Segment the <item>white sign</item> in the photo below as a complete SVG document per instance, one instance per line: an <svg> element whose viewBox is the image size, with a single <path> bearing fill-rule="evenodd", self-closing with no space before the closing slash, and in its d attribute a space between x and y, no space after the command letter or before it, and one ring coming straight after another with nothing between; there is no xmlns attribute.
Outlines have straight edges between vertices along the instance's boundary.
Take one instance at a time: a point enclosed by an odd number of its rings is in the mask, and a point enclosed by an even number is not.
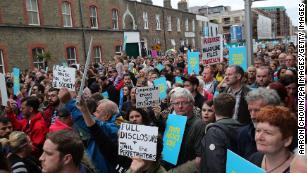
<svg viewBox="0 0 307 173"><path fill-rule="evenodd" d="M195 37L195 33L193 32L185 32L185 37L187 38L191 38Z"/></svg>
<svg viewBox="0 0 307 173"><path fill-rule="evenodd" d="M159 92L159 91L158 87L138 87L136 90L136 107L139 108L145 108L157 105L160 105Z"/></svg>
<svg viewBox="0 0 307 173"><path fill-rule="evenodd" d="M118 151L119 155L126 156L131 158L134 157L138 157L145 160L150 160L155 161L156 159L157 149L158 127L140 125L134 124L122 123L120 127L119 134L119 140Z"/></svg>
<svg viewBox="0 0 307 173"><path fill-rule="evenodd" d="M220 37L211 37L209 38L203 38L202 41L202 57L204 64L212 64L220 62L220 60L222 57L222 44L223 46L222 38Z"/></svg>
<svg viewBox="0 0 307 173"><path fill-rule="evenodd" d="M7 90L6 86L5 75L1 73L0 74L0 86L1 94L2 104L3 106L7 106L8 97L7 94Z"/></svg>
<svg viewBox="0 0 307 173"><path fill-rule="evenodd" d="M74 68L65 67L57 65L53 67L53 79L52 86L56 88L60 88L65 87L72 91L76 90L75 89L76 73L76 69Z"/></svg>

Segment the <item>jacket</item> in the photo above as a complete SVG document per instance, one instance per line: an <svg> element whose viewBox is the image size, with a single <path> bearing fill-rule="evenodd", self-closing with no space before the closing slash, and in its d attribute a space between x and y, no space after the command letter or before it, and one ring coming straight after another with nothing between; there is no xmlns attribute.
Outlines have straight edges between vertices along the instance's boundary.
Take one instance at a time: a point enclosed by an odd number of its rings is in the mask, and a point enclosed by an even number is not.
<svg viewBox="0 0 307 173"><path fill-rule="evenodd" d="M97 170L97 173L108 173L112 171L111 166L108 161L104 156L99 150L99 148L93 136L91 136L89 129L86 125L83 118L82 114L78 108L76 106L76 100L71 99L67 104L66 102L65 108L70 111L73 119L74 125L74 129L75 129L80 133L81 137L85 142L86 146L86 151L87 153ZM98 125L113 142L117 142L117 134L119 127L115 123L117 116L114 115L109 121L103 122L95 118L94 118L96 122Z"/></svg>
<svg viewBox="0 0 307 173"><path fill-rule="evenodd" d="M17 155L13 153L14 154L9 155L8 158L10 163L11 169L11 170L13 173L18 172L38 173L41 173L41 170L39 161L32 157L22 158Z"/></svg>
<svg viewBox="0 0 307 173"><path fill-rule="evenodd" d="M49 128L49 132L55 132L61 130L72 130L72 127L69 126L61 121L57 118L54 123L55 124L52 124Z"/></svg>
<svg viewBox="0 0 307 173"><path fill-rule="evenodd" d="M207 125L206 129L207 129L206 133L201 142L202 151L201 164L201 172L204 173L225 173L226 168L227 148L231 148L230 147L226 145L232 142L229 140L236 141L236 135L237 129L241 126L239 122L231 118L225 118L219 120L214 123L210 124ZM228 135L220 128L213 125L218 124L218 123L229 129L228 131L230 135Z"/></svg>
<svg viewBox="0 0 307 173"><path fill-rule="evenodd" d="M242 157L246 159L248 159L253 153L257 152L256 144L255 139L255 129L253 123L251 123L238 129L237 143L238 145L238 154Z"/></svg>
<svg viewBox="0 0 307 173"><path fill-rule="evenodd" d="M33 155L35 155L38 159L42 153L42 149L45 139L46 135L48 132L47 124L46 123L41 113L39 112L38 112L29 120L25 119L19 120L16 119L16 115L13 113L8 113L7 115L11 122L14 129L15 130L19 130L24 132L30 137L33 147Z"/></svg>

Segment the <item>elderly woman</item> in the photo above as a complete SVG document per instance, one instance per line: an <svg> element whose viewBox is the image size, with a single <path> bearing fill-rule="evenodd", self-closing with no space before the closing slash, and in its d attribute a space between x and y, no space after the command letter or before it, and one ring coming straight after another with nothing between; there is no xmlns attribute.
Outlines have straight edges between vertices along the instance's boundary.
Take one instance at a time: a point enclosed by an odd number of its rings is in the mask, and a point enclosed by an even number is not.
<svg viewBox="0 0 307 173"><path fill-rule="evenodd" d="M293 158L293 154L289 148L293 140L293 137L297 130L296 117L290 112L288 108L280 106L266 106L261 109L256 116L256 128L255 139L257 147L258 152L254 154L250 157L250 161L258 166L262 168L268 173L288 173L290 164Z"/></svg>

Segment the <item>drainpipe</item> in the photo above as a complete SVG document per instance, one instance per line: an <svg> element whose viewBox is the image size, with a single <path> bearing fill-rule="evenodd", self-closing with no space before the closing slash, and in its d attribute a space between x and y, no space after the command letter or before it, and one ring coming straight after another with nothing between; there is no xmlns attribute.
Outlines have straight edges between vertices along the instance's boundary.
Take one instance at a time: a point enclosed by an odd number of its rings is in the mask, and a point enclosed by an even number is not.
<svg viewBox="0 0 307 173"><path fill-rule="evenodd" d="M83 48L84 52L83 50L84 56L84 62L86 62L86 56L87 58L86 51L87 53L86 49L85 36L85 32L83 18L83 12L82 7L81 0L79 0L79 5L80 19L82 31L82 44ZM91 56L90 54L89 56Z"/></svg>
<svg viewBox="0 0 307 173"><path fill-rule="evenodd" d="M164 8L160 8L162 9L163 23L164 36L164 40L165 50L164 50L165 52L167 48L166 45L166 32L165 23L165 19Z"/></svg>

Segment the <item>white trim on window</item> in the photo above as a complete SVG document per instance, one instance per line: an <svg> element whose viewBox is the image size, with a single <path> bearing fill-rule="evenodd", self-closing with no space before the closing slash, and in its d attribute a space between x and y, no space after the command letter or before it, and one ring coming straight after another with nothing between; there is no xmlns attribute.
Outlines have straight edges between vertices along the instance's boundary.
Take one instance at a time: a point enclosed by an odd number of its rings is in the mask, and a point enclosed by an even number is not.
<svg viewBox="0 0 307 173"><path fill-rule="evenodd" d="M71 9L71 5L70 3L65 1L65 2L62 3L62 10L63 22L63 26L66 27L72 27L72 20Z"/></svg>
<svg viewBox="0 0 307 173"><path fill-rule="evenodd" d="M167 23L168 31L172 31L171 18L171 16L167 16Z"/></svg>
<svg viewBox="0 0 307 173"><path fill-rule="evenodd" d="M116 30L119 29L118 24L118 10L116 9L112 9L112 29Z"/></svg>
<svg viewBox="0 0 307 173"><path fill-rule="evenodd" d="M0 73L6 74L5 73L5 67L3 54L3 50L0 49Z"/></svg>
<svg viewBox="0 0 307 173"><path fill-rule="evenodd" d="M192 23L192 32L195 32L195 20L193 18Z"/></svg>
<svg viewBox="0 0 307 173"><path fill-rule="evenodd" d="M185 31L188 32L189 30L189 19L186 19L185 22Z"/></svg>
<svg viewBox="0 0 307 173"><path fill-rule="evenodd" d="M180 22L180 18L178 16L177 21L177 31L180 32L181 30Z"/></svg>
<svg viewBox="0 0 307 173"><path fill-rule="evenodd" d="M78 63L77 62L76 48L74 47L69 47L66 49L67 53L67 64L69 65Z"/></svg>
<svg viewBox="0 0 307 173"><path fill-rule="evenodd" d="M144 25L144 29L149 29L148 24L149 26L148 19L148 13L147 12L143 12L143 17Z"/></svg>
<svg viewBox="0 0 307 173"><path fill-rule="evenodd" d="M161 30L160 16L159 14L156 14L156 30Z"/></svg>
<svg viewBox="0 0 307 173"><path fill-rule="evenodd" d="M89 27L96 29L98 28L98 18L97 11L97 7L93 6L90 6L89 10L90 12L90 24L91 26Z"/></svg>
<svg viewBox="0 0 307 173"><path fill-rule="evenodd" d="M40 25L40 20L39 15L38 4L37 0L27 0L26 2L26 6L28 18L29 19L28 21L29 23L27 24L32 25Z"/></svg>
<svg viewBox="0 0 307 173"><path fill-rule="evenodd" d="M95 48L94 46L94 55L93 59L94 63L100 63L101 61L101 54L102 56L101 51L101 47L100 46L96 46Z"/></svg>
<svg viewBox="0 0 307 173"><path fill-rule="evenodd" d="M32 51L32 56L34 68L35 67L39 69L45 68L44 67L44 59L40 59L39 60L38 55L40 55L44 54L44 48L33 48Z"/></svg>

